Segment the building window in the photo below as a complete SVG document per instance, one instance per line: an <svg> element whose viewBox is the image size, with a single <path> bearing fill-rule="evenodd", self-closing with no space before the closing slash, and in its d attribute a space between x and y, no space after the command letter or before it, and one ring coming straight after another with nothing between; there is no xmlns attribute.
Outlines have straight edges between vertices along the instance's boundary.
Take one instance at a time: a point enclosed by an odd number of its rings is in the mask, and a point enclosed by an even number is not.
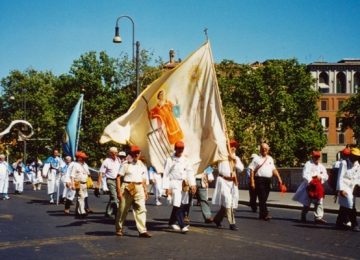
<svg viewBox="0 0 360 260"><path fill-rule="evenodd" d="M338 133L338 144L345 144L345 137L344 133Z"/></svg>
<svg viewBox="0 0 360 260"><path fill-rule="evenodd" d="M358 93L358 91L360 87L360 72L356 72L354 75L354 93Z"/></svg>
<svg viewBox="0 0 360 260"><path fill-rule="evenodd" d="M327 163L328 161L328 154L326 153L322 153L322 163Z"/></svg>
<svg viewBox="0 0 360 260"><path fill-rule="evenodd" d="M346 93L346 77L344 73L343 72L339 72L336 77L336 89L337 93Z"/></svg>
<svg viewBox="0 0 360 260"><path fill-rule="evenodd" d="M327 117L321 117L320 120L322 127L323 125L324 130L328 130L329 124L329 118Z"/></svg>
<svg viewBox="0 0 360 260"><path fill-rule="evenodd" d="M321 100L321 110L324 111L328 110L328 104L327 100Z"/></svg>
<svg viewBox="0 0 360 260"><path fill-rule="evenodd" d="M341 131L343 119L344 118L338 117L336 119L336 129L337 131Z"/></svg>

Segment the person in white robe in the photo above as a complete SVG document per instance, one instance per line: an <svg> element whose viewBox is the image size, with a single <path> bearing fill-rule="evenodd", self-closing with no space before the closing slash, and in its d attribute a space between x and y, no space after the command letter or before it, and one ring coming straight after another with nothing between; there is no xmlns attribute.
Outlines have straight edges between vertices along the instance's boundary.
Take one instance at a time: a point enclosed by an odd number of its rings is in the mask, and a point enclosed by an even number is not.
<svg viewBox="0 0 360 260"><path fill-rule="evenodd" d="M353 193L356 185L360 185L360 166L359 162L360 158L360 149L356 148L352 148L350 151L350 160L342 160L340 165L337 185L337 189L339 192L338 200L340 207L336 223L336 227L343 229L348 229L347 222L350 221L351 225L351 230L358 232L360 231L356 217L357 215L355 205L355 197Z"/></svg>
<svg viewBox="0 0 360 260"><path fill-rule="evenodd" d="M32 161L28 167L30 172L30 178L33 188L34 191L39 190L41 190L41 186L43 181L42 175L41 168L43 164L40 159L36 159Z"/></svg>
<svg viewBox="0 0 360 260"><path fill-rule="evenodd" d="M0 154L0 191L1 199L3 200L7 200L11 198L8 195L9 180L9 176L11 172L10 167L6 161L5 162L5 158L6 158L4 154Z"/></svg>
<svg viewBox="0 0 360 260"><path fill-rule="evenodd" d="M238 228L235 220L234 211L238 206L239 195L237 177L237 172L243 172L244 166L240 159L236 154L236 149L238 144L235 140L231 140L230 143L231 152L228 160L220 161L218 164L218 175L212 201L214 205L222 206L213 219L213 223L214 222L218 228L222 226L221 223L224 217L226 217L229 223L229 229L237 232Z"/></svg>
<svg viewBox="0 0 360 260"><path fill-rule="evenodd" d="M314 219L316 224L326 224L326 221L324 219L323 198L310 198L308 192L308 187L310 182L314 179L319 179L322 185L328 180L328 174L326 169L323 164L320 163L320 157L321 155L319 151L312 151L312 159L307 162L306 163L303 169L303 181L298 188L293 198L293 200L297 201L304 205L301 214L301 222L307 222L306 216L310 208L310 204L314 204Z"/></svg>
<svg viewBox="0 0 360 260"><path fill-rule="evenodd" d="M47 192L49 196L50 202L50 204L54 204L57 197L57 193L59 189L60 177L60 170L62 166L63 168L64 162L60 156L59 152L56 148L55 150L54 148L53 155L48 158L45 163L42 171L43 173L43 177L47 178Z"/></svg>
<svg viewBox="0 0 360 260"><path fill-rule="evenodd" d="M19 158L17 161L12 164L13 170L14 170L13 175L13 180L15 192L15 194L20 194L23 192L24 188L24 181L25 169L25 165L22 158Z"/></svg>

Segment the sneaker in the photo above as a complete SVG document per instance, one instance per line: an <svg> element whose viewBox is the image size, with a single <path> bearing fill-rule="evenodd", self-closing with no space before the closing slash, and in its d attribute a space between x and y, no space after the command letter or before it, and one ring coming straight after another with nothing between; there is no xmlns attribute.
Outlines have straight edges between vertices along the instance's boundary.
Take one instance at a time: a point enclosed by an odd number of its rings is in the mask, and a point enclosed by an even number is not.
<svg viewBox="0 0 360 260"><path fill-rule="evenodd" d="M189 231L189 225L186 226L181 229L182 234L183 233L185 233Z"/></svg>
<svg viewBox="0 0 360 260"><path fill-rule="evenodd" d="M9 200L11 198L7 195L2 199L5 200Z"/></svg>
<svg viewBox="0 0 360 260"><path fill-rule="evenodd" d="M214 222L217 228L221 228L222 226L221 222L218 222L214 220L213 222Z"/></svg>
<svg viewBox="0 0 360 260"><path fill-rule="evenodd" d="M156 203L156 206L161 206L163 204L159 201L156 201L155 205Z"/></svg>
<svg viewBox="0 0 360 260"><path fill-rule="evenodd" d="M153 236L147 232L143 232L145 233L140 233L139 236L141 238L150 238Z"/></svg>
<svg viewBox="0 0 360 260"><path fill-rule="evenodd" d="M64 212L65 215L69 215L70 214L70 210L69 209L65 209Z"/></svg>
<svg viewBox="0 0 360 260"><path fill-rule="evenodd" d="M315 219L315 224L327 224L327 222L323 219Z"/></svg>
<svg viewBox="0 0 360 260"><path fill-rule="evenodd" d="M181 230L180 226L176 224L171 224L173 225L170 225L172 229L177 231Z"/></svg>
<svg viewBox="0 0 360 260"><path fill-rule="evenodd" d="M50 204L54 204L55 203L53 199L51 199L50 202Z"/></svg>

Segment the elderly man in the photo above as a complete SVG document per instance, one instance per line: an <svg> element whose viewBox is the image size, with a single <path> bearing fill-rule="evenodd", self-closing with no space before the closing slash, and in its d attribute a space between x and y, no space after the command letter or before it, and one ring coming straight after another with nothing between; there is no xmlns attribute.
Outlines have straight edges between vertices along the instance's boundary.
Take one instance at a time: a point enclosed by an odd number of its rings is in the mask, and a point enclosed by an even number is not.
<svg viewBox="0 0 360 260"><path fill-rule="evenodd" d="M259 201L259 219L267 221L271 219L267 206L267 201L270 191L270 187L271 181L273 176L277 177L279 184L282 185L282 180L275 166L273 159L269 154L270 148L267 143L262 143L260 146L260 155L252 160L249 166L250 172L250 188L255 190L256 195Z"/></svg>
<svg viewBox="0 0 360 260"><path fill-rule="evenodd" d="M115 219L116 214L118 207L118 203L116 188L116 179L119 174L121 166L121 162L117 155L118 155L118 149L115 147L111 147L108 152L109 157L104 160L100 168L99 173L98 183L98 187L101 187L104 175L106 179L106 185L109 191L109 200L107 204L106 209L105 216L111 218Z"/></svg>
<svg viewBox="0 0 360 260"><path fill-rule="evenodd" d="M243 172L244 166L240 159L236 154L236 150L238 143L234 140L230 140L230 146L231 152L228 160L218 162L218 175L212 201L213 204L221 206L220 210L218 211L213 220L217 227L221 227L221 223L225 215L229 223L230 230L237 231L238 229L235 222L234 210L238 207L238 201L239 195L237 177L235 170L238 172Z"/></svg>
<svg viewBox="0 0 360 260"><path fill-rule="evenodd" d="M9 177L10 172L10 168L8 164L5 160L5 156L4 154L0 154L0 195L2 195L2 199L5 200L11 199L10 198L8 195Z"/></svg>
<svg viewBox="0 0 360 260"><path fill-rule="evenodd" d="M188 161L183 155L184 147L184 143L181 141L177 141L175 144L175 154L172 156L166 159L164 170L163 183L163 187L166 191L166 195L172 198L171 202L173 206L172 212L169 221L169 225L175 230L180 230L184 233L189 231L188 227L184 222L184 211L186 206L189 202L189 189L191 188L192 193L195 193L196 189L196 184L194 176L194 172L190 165Z"/></svg>
<svg viewBox="0 0 360 260"><path fill-rule="evenodd" d="M75 217L77 218L85 218L87 214L85 206L85 199L88 195L87 186L87 179L90 174L88 166L85 161L88 157L84 152L80 151L75 153L76 161L72 166L70 176L72 189L76 191L76 196L77 204L76 202Z"/></svg>
<svg viewBox="0 0 360 260"><path fill-rule="evenodd" d="M310 208L310 204L314 204L314 215L316 224L324 224L327 222L323 219L324 213L323 204L324 190L322 185L328 179L328 175L326 169L320 162L320 151L313 151L311 154L312 159L307 162L306 163L303 169L303 181L298 188L293 198L293 200L297 201L303 204L303 209L301 213L301 221L306 223L306 216ZM311 186L316 190L312 190Z"/></svg>
<svg viewBox="0 0 360 260"><path fill-rule="evenodd" d="M139 237L144 238L149 238L152 236L147 232L146 225L146 212L145 201L148 197L146 184L147 180L147 169L140 159L140 147L133 145L130 149L128 159L121 168L116 180L117 196L120 203L116 217L116 236L123 236L123 227L129 210L132 205L134 217L139 234ZM121 184L121 175L124 178Z"/></svg>

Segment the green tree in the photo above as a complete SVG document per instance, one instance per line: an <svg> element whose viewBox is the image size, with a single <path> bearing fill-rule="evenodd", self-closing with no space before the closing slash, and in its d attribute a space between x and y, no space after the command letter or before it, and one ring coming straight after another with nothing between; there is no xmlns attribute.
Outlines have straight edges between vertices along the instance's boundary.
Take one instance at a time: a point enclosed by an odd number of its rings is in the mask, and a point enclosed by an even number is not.
<svg viewBox="0 0 360 260"><path fill-rule="evenodd" d="M347 129L347 128L351 128L353 130L355 139L358 144L360 143L360 93L357 93L349 98L349 99L345 101L338 112L338 116L342 118L342 129L343 131Z"/></svg>
<svg viewBox="0 0 360 260"><path fill-rule="evenodd" d="M48 152L48 148L53 144L49 141L36 139L47 139L54 140L58 126L57 117L57 109L53 104L55 97L55 92L54 85L57 79L51 72L39 72L33 69L29 69L23 72L16 70L10 72L10 74L1 81L3 93L0 98L1 105L2 109L0 113L1 123L1 130L10 124L11 121L18 119L25 119L32 124L35 133L32 138L33 140L27 142L27 149L31 152L30 156L34 158L37 154L41 155ZM22 154L24 142L20 142L15 146L10 148L15 156ZM10 139L16 137L13 135L4 137Z"/></svg>
<svg viewBox="0 0 360 260"><path fill-rule="evenodd" d="M280 166L298 166L306 160L309 152L315 148L321 149L326 143L326 138L318 118L316 104L319 94L311 88L313 80L307 71L305 65L300 65L295 59L289 60L271 60L256 68L246 65L240 65L228 60L223 61L217 66L217 70L226 121L230 136L239 140L241 144L240 151L246 163L251 153L255 152L261 140L270 143L272 153Z"/></svg>

